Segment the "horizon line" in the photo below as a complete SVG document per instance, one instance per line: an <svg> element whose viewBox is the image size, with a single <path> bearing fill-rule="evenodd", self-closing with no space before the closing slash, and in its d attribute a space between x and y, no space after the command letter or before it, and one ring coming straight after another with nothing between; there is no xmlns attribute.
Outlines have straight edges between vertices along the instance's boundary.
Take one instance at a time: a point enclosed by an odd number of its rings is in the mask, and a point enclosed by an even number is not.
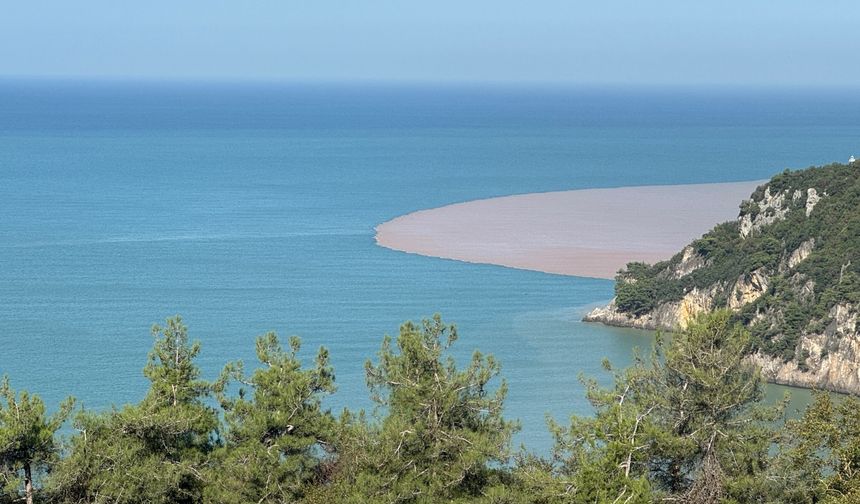
<svg viewBox="0 0 860 504"><path fill-rule="evenodd" d="M465 79L372 78L318 78L272 77L196 76L192 77L172 76L81 75L5 74L0 73L0 83L18 82L99 84L214 85L301 86L306 85L376 87L475 87L506 88L583 89L603 88L620 90L624 89L733 90L756 90L815 91L860 90L860 83L811 83L717 82L658 82L543 80Z"/></svg>

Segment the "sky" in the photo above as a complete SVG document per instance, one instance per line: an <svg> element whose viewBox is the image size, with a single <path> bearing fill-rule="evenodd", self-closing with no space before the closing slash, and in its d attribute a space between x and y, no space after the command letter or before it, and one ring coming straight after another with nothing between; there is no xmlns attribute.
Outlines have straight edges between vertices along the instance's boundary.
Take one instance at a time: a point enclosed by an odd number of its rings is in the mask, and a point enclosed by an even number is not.
<svg viewBox="0 0 860 504"><path fill-rule="evenodd" d="M649 85L860 86L860 3L855 0L682 0L435 0L422 2L406 0L5 0L0 11L0 77L45 77L180 80L505 82L530 83Z"/></svg>

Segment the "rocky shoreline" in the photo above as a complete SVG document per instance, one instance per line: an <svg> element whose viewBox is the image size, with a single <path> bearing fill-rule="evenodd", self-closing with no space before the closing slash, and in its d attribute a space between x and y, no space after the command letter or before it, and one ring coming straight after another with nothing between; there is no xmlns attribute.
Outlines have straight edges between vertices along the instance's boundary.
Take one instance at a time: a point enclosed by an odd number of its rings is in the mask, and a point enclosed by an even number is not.
<svg viewBox="0 0 860 504"><path fill-rule="evenodd" d="M636 329L678 331L701 313L724 307L744 316L740 318L751 327L759 326L759 333L768 335L771 345L781 345L781 353L759 349L748 358L761 366L762 376L771 383L860 395L860 331L858 331L859 304L842 298L820 312L789 340L781 332L792 308L774 301L776 293L787 296L799 307L813 307L828 284L818 284L801 267L819 249L815 235L792 247L783 247L777 261L728 280L721 279L705 284L689 276L700 270L712 267L712 259L701 255L692 244L670 260L653 268L664 268L651 278L682 281L687 286L682 292L635 315L620 309L617 297L605 306L597 307L584 316L583 321ZM756 233L767 232L768 227L784 221L791 212L801 219L810 218L819 203L829 195L815 187L774 190L769 185L757 193L759 198L744 203L756 209L752 214L742 209L736 222L741 241ZM639 279L622 271L617 280L633 286ZM842 267L843 274L852 262Z"/></svg>
<svg viewBox="0 0 860 504"><path fill-rule="evenodd" d="M831 310L833 320L827 328L819 334L807 334L802 337L798 346L801 353L807 356L804 367L792 360L786 361L778 357L766 355L759 351L749 356L761 368L762 376L769 382L782 385L860 395L860 335L857 330L858 309L850 305L838 305ZM606 306L595 308L583 317L583 321L618 327L671 332L686 326L686 322L696 314L682 303L662 306L657 312L640 317L633 317L619 311L613 302Z"/></svg>

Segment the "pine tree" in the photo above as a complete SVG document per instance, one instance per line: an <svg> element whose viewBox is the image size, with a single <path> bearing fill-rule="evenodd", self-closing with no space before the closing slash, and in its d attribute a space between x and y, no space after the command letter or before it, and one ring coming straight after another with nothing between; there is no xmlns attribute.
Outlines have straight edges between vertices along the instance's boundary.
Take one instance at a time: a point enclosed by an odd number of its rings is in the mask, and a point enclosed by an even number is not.
<svg viewBox="0 0 860 504"><path fill-rule="evenodd" d="M207 491L207 501L215 503L269 503L294 502L303 496L309 485L320 478L321 464L333 439L335 419L321 407L321 397L334 392L334 376L326 348L319 349L314 368L303 369L297 355L300 349L300 340L296 337L289 338L289 351L284 351L275 333L269 333L256 339L256 354L262 366L246 377L241 362L227 365L217 388L227 423L226 444L218 453L219 462L214 468ZM239 383L238 397L227 396L226 389L231 380Z"/></svg>
<svg viewBox="0 0 860 504"><path fill-rule="evenodd" d="M767 451L774 437L772 423L782 413L779 407L767 408L758 405L763 396L763 383L755 366L747 360L751 336L742 326L732 323L729 311L701 315L668 341L660 337L649 362L638 358L632 367L615 375L615 383L611 389L603 389L594 381L587 381L588 397L597 411L594 417L572 417L571 426L564 429L551 422L551 427L556 436L557 473L569 481L564 502L624 501L647 502L649 493L689 503L746 502L758 500L765 494L764 475L767 468Z"/></svg>
<svg viewBox="0 0 860 504"><path fill-rule="evenodd" d="M767 451L774 439L773 423L782 416L782 407L766 407L760 404L764 396L764 383L756 366L748 360L752 339L748 330L732 320L732 314L727 309L699 316L686 329L675 334L665 353L665 357L653 386L644 395L657 402L658 418L664 433L655 444L655 458L651 467L656 479L675 495L683 495L690 503L714 503L729 499L747 501L755 499L762 491L760 485L768 460Z"/></svg>
<svg viewBox="0 0 860 504"><path fill-rule="evenodd" d="M799 503L860 503L860 401L855 397L845 397L835 398L826 393L816 393L814 400L805 410L800 418L789 420L780 436L779 451L768 478L771 485L773 502Z"/></svg>
<svg viewBox="0 0 860 504"><path fill-rule="evenodd" d="M614 386L608 389L601 388L596 380L581 378L587 389L587 397L595 410L594 416L572 416L567 428L550 419L549 428L555 440L553 463L547 467L555 475L555 480L540 490L548 502L571 503L609 502L646 503L653 499L649 475L649 465L655 438L660 434L656 421L658 401L642 393L656 377L654 370L637 357L635 364L628 369L615 373ZM606 360L603 366L609 371L614 371Z"/></svg>
<svg viewBox="0 0 860 504"><path fill-rule="evenodd" d="M14 500L22 493L27 504L33 504L36 491L33 476L39 471L45 471L58 455L59 449L56 433L69 416L74 406L74 399L69 398L62 402L57 412L52 415L47 415L45 405L39 396L30 394L25 391L17 393L12 389L8 377L4 377L0 383L0 398L4 401L0 405L0 475L3 479L2 492Z"/></svg>
<svg viewBox="0 0 860 504"><path fill-rule="evenodd" d="M75 420L75 428L81 433L73 438L69 455L59 466L52 483L59 497L68 502L157 503L200 503L205 482L204 475L214 443L213 439L218 427L217 412L204 402L210 391L210 385L200 379L200 370L193 361L199 352L199 343L190 343L186 328L179 317L167 319L166 326L153 326L154 345L143 373L152 381L149 391L141 403L102 413L81 412Z"/></svg>
<svg viewBox="0 0 860 504"><path fill-rule="evenodd" d="M390 337L384 339L376 364L366 363L367 381L372 393L372 398L386 415L378 425L358 420L348 432L352 440L341 461L348 473L346 489L337 499L346 502L430 503L477 497L489 483L493 470L491 465L507 461L511 437L518 425L503 419L502 410L507 388L504 380L493 392L489 383L499 374L500 366L493 357L475 353L465 370L458 370L453 358L444 355L457 338L456 327L444 324L437 315L419 325L408 322L402 326L394 348Z"/></svg>

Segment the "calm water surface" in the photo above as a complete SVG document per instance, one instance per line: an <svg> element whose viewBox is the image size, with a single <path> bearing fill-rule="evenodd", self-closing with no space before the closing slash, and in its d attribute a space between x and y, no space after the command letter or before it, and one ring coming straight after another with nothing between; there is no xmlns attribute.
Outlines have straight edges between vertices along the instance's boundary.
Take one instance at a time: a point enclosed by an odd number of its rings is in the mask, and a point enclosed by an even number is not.
<svg viewBox="0 0 860 504"><path fill-rule="evenodd" d="M577 374L599 375L604 356L623 366L634 348L650 346L650 334L579 323L585 308L612 297L612 282L460 263L393 252L373 245L374 225L409 211L477 198L527 192L643 184L715 182L766 178L780 170L843 159L860 146L860 96L827 92L636 90L350 86L205 85L0 81L0 372L9 373L14 385L40 393L54 406L66 393L76 395L88 409L140 400L148 385L140 372L151 344L149 325L179 312L203 347L200 363L207 377L214 377L226 361L240 358L253 363L253 337L268 330L303 336L308 362L319 345L330 348L340 390L327 402L333 409L370 407L363 376L363 361L374 356L384 333L395 334L400 322L440 312L461 329L456 355L463 360L476 348L499 357L510 388L506 414L525 424L517 441L544 452L550 444L543 417L589 412Z"/></svg>

